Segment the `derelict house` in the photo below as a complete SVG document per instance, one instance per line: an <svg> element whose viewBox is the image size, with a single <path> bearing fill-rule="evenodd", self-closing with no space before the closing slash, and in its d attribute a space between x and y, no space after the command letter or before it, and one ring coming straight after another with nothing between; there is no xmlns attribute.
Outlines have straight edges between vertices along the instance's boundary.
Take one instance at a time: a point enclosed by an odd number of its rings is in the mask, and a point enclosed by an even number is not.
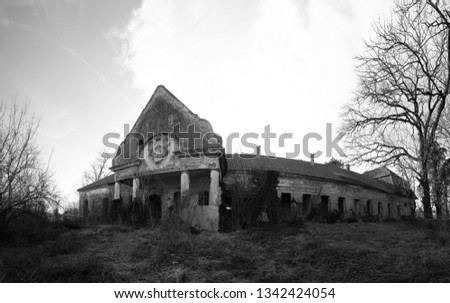
<svg viewBox="0 0 450 303"><path fill-rule="evenodd" d="M250 155L225 155L221 137L213 131L211 124L190 111L187 107L163 86L158 86L130 132L121 144L113 161L111 169L115 174L79 189L79 209L85 220L92 219L113 221L122 219L120 209L147 204L153 222L160 222L175 213L196 227L208 230L219 230L219 207L222 203L221 194L227 186L252 171L263 170L270 170L279 172L279 180L277 190L283 208L288 211L300 208L303 214L307 215L313 207L318 207L322 213L333 211L339 212L342 218L353 216L376 215L382 218L393 218L410 215L415 196L404 180L385 167L361 174L333 166L306 161Z"/></svg>

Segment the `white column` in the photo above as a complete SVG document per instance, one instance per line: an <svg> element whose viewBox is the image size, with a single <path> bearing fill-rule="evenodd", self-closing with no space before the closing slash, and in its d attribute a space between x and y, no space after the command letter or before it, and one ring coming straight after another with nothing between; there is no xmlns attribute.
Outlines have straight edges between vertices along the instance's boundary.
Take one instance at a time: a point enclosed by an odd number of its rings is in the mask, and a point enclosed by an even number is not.
<svg viewBox="0 0 450 303"><path fill-rule="evenodd" d="M116 180L115 185L114 198L115 200L120 199L120 183L121 182L117 181Z"/></svg>
<svg viewBox="0 0 450 303"><path fill-rule="evenodd" d="M181 201L184 202L186 198L189 194L190 182L189 171L182 171L181 174L181 187L180 185L181 191Z"/></svg>
<svg viewBox="0 0 450 303"><path fill-rule="evenodd" d="M219 198L220 188L219 181L220 177L220 173L218 169L212 169L210 172L210 182L209 201L209 205L213 206L217 206L219 203Z"/></svg>
<svg viewBox="0 0 450 303"><path fill-rule="evenodd" d="M137 191L139 187L139 178L134 178L133 180L132 197L133 200L137 198Z"/></svg>

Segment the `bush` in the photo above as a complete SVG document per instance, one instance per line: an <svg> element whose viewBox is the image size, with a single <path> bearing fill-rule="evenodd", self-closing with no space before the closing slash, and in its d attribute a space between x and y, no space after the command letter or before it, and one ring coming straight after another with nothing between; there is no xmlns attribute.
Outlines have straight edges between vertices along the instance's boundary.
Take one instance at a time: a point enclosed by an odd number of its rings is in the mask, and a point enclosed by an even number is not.
<svg viewBox="0 0 450 303"><path fill-rule="evenodd" d="M220 211L220 219L219 226L221 226L221 230L229 231L235 229L243 229L260 226L263 222L260 217L267 217L265 224L276 224L281 222L281 206L277 191L279 173L275 171L265 170L261 171L254 171L240 179L236 179L234 183L228 185L222 193L222 203L224 206ZM231 210L228 214L227 207Z"/></svg>

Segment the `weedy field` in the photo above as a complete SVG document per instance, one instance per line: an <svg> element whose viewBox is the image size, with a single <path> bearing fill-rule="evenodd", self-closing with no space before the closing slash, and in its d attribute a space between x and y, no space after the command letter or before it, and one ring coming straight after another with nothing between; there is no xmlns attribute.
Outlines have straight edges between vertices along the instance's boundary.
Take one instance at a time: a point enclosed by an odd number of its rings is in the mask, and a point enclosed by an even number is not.
<svg viewBox="0 0 450 303"><path fill-rule="evenodd" d="M18 241L0 244L0 281L5 282L450 282L450 247L448 233L443 234L433 224L404 222L386 222L382 223L325 224L312 223L296 226L281 225L273 227L238 231L230 233L215 233L209 232L195 233L170 227L161 227L153 229L143 228L138 229L117 225L96 225L79 228L67 227L53 228L44 235L39 235L39 240Z"/></svg>

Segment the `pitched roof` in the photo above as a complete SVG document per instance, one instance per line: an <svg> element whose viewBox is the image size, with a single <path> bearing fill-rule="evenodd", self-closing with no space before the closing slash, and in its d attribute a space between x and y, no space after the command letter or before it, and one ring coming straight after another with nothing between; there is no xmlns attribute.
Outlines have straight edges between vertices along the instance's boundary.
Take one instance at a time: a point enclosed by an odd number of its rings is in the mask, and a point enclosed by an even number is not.
<svg viewBox="0 0 450 303"><path fill-rule="evenodd" d="M227 154L227 165L229 171L252 170L272 170L287 174L300 175L308 178L345 183L378 190L389 193L399 194L405 196L405 192L400 192L396 190L395 185L373 179L368 175L361 174L334 166L317 163L313 165L306 161L282 158L273 158L265 156L258 156L246 154Z"/></svg>
<svg viewBox="0 0 450 303"><path fill-rule="evenodd" d="M193 140L189 140L190 148L194 147L202 149L204 142L208 142L209 137L204 135L213 133L213 129L209 121L201 118L195 114L166 88L161 85L159 85L138 118L130 132L121 144L113 161L113 170L135 162L137 155L138 145L142 138L147 141L152 138L152 134L165 133L176 135L176 126L179 126L179 132L186 132L188 128L194 126L195 132L200 133L200 137Z"/></svg>
<svg viewBox="0 0 450 303"><path fill-rule="evenodd" d="M381 167L368 171L364 172L363 175L367 176L375 180L387 183L394 186L396 193L415 197L415 195L406 181L398 175L386 167Z"/></svg>
<svg viewBox="0 0 450 303"><path fill-rule="evenodd" d="M94 189L106 186L106 185L113 184L115 179L115 175L113 174L104 178L92 183L85 186L79 189L78 188L78 192L83 192Z"/></svg>

